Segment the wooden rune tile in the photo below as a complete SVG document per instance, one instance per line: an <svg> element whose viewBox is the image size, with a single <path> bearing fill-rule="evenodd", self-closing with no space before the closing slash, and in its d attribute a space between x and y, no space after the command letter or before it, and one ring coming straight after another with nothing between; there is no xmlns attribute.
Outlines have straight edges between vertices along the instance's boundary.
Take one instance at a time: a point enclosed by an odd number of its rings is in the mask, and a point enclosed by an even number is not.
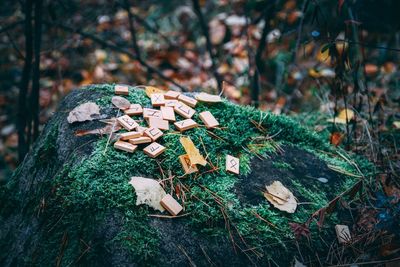
<svg viewBox="0 0 400 267"><path fill-rule="evenodd" d="M162 115L163 119L166 120L170 121L174 121L176 120L174 111L173 107L169 107L164 106L160 107L160 108Z"/></svg>
<svg viewBox="0 0 400 267"><path fill-rule="evenodd" d="M148 117L153 117L162 119L162 115L160 110L153 109L147 108L143 108L143 117L146 119L150 118Z"/></svg>
<svg viewBox="0 0 400 267"><path fill-rule="evenodd" d="M179 156L179 159L183 168L185 172L185 174L190 174L196 172L198 172L198 169L196 165L191 166L190 160L187 154Z"/></svg>
<svg viewBox="0 0 400 267"><path fill-rule="evenodd" d="M161 130L169 130L169 122L166 120L161 119L152 117L151 116L148 120L149 126L153 128L157 128Z"/></svg>
<svg viewBox="0 0 400 267"><path fill-rule="evenodd" d="M164 94L164 98L167 99L177 99L181 93L179 92L170 90L169 92L168 90L168 92Z"/></svg>
<svg viewBox="0 0 400 267"><path fill-rule="evenodd" d="M136 131L141 133L141 135L143 135L145 130L149 129L147 128L149 127L138 126L136 129Z"/></svg>
<svg viewBox="0 0 400 267"><path fill-rule="evenodd" d="M143 113L143 109L141 105L139 104L131 104L129 108L125 110L124 111L125 114L130 116L137 115L141 115Z"/></svg>
<svg viewBox="0 0 400 267"><path fill-rule="evenodd" d="M116 85L114 88L115 94L118 95L129 95L129 91L128 86Z"/></svg>
<svg viewBox="0 0 400 267"><path fill-rule="evenodd" d="M142 136L142 133L136 131L133 131L129 132L121 133L119 136L120 140L126 140L139 137Z"/></svg>
<svg viewBox="0 0 400 267"><path fill-rule="evenodd" d="M226 155L226 171L236 174L239 174L239 169L240 163L239 158L234 157L229 155Z"/></svg>
<svg viewBox="0 0 400 267"><path fill-rule="evenodd" d="M174 125L178 130L182 132L193 128L198 127L198 125L194 120L190 119L186 119L186 120L179 121L174 123Z"/></svg>
<svg viewBox="0 0 400 267"><path fill-rule="evenodd" d="M122 141L118 141L114 143L114 148L127 152L133 153L136 150L137 146L127 142Z"/></svg>
<svg viewBox="0 0 400 267"><path fill-rule="evenodd" d="M174 99L165 99L165 105L163 106L170 107L175 107L175 104L176 106L179 102L178 100Z"/></svg>
<svg viewBox="0 0 400 267"><path fill-rule="evenodd" d="M128 115L124 115L122 116L117 118L117 120L121 126L123 126L126 130L131 131L137 127L139 126L138 123L129 116Z"/></svg>
<svg viewBox="0 0 400 267"><path fill-rule="evenodd" d="M189 106L193 108L196 106L197 102L197 100L191 97L181 94L180 96L179 94L178 100L182 101L184 103Z"/></svg>
<svg viewBox="0 0 400 267"><path fill-rule="evenodd" d="M218 126L219 124L217 120L215 118L211 113L210 111L206 111L199 113L199 117L208 129L209 128L213 128Z"/></svg>
<svg viewBox="0 0 400 267"><path fill-rule="evenodd" d="M174 107L174 111L183 117L187 119L189 119L194 115L196 111L190 107L185 104L181 102L178 102Z"/></svg>
<svg viewBox="0 0 400 267"><path fill-rule="evenodd" d="M163 135L162 131L157 128L151 127L149 128L148 129L144 131L144 135L148 136L149 137L154 141L156 140Z"/></svg>
<svg viewBox="0 0 400 267"><path fill-rule="evenodd" d="M152 141L153 140L149 137L145 136L140 136L142 137L139 137L127 140L132 144L135 145L146 143L151 143Z"/></svg>
<svg viewBox="0 0 400 267"><path fill-rule="evenodd" d="M151 96L151 102L153 107L157 107L161 106L165 104L164 95L160 93L153 93Z"/></svg>
<svg viewBox="0 0 400 267"><path fill-rule="evenodd" d="M336 233L338 240L339 243L348 243L350 240L351 242L351 237L349 227L346 225L336 225L335 228Z"/></svg>
<svg viewBox="0 0 400 267"><path fill-rule="evenodd" d="M160 144L155 142L152 143L143 149L144 153L148 155L149 157L154 158L158 156L166 150L166 148Z"/></svg>
<svg viewBox="0 0 400 267"><path fill-rule="evenodd" d="M183 207L169 194L167 194L160 202L160 203L171 215L175 216L179 214L183 209Z"/></svg>

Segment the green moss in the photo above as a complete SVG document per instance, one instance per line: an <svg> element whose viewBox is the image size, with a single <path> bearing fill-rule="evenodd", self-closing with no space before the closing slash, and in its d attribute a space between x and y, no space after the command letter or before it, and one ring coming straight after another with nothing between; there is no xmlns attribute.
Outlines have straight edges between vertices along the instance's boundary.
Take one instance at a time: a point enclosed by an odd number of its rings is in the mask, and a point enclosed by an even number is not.
<svg viewBox="0 0 400 267"><path fill-rule="evenodd" d="M293 170L293 168L290 163L285 162L281 161L277 161L279 162L274 162L272 163L275 168L282 169Z"/></svg>

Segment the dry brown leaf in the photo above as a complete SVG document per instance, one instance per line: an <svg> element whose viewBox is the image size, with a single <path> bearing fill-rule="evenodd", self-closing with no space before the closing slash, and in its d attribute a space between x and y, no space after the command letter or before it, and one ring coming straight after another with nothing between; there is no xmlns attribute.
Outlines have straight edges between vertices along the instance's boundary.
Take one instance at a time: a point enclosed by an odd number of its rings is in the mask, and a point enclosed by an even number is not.
<svg viewBox="0 0 400 267"><path fill-rule="evenodd" d="M95 115L100 115L100 110L97 104L96 104L92 102L87 102L76 107L71 111L69 113L67 120L70 123L76 122L89 121L93 120Z"/></svg>
<svg viewBox="0 0 400 267"><path fill-rule="evenodd" d="M190 161L192 165L199 164L203 166L204 166L208 163L207 162L203 156L201 155L199 151L195 146L190 137L181 137L180 140L180 142L184 148L186 152L186 153L189 157Z"/></svg>
<svg viewBox="0 0 400 267"><path fill-rule="evenodd" d="M162 93L162 94L166 92L158 88L151 86L145 86L145 91L147 96L150 97L151 97L152 94L157 93Z"/></svg>
<svg viewBox="0 0 400 267"><path fill-rule="evenodd" d="M128 100L122 97L118 96L114 96L111 101L113 105L114 105L118 108L124 110L129 108L131 104Z"/></svg>
<svg viewBox="0 0 400 267"><path fill-rule="evenodd" d="M88 130L79 130L75 131L75 135L78 136L83 136L93 134L103 135L108 134L119 131L122 127L119 125L115 125L113 128L113 125L106 125L105 127L96 129Z"/></svg>
<svg viewBox="0 0 400 267"><path fill-rule="evenodd" d="M136 205L145 204L157 210L162 211L166 210L161 206L160 202L166 195L166 193L157 180L152 179L148 178L138 177L131 177L130 183L134 188L137 196Z"/></svg>
<svg viewBox="0 0 400 267"><path fill-rule="evenodd" d="M276 208L280 210L285 211L289 213L294 213L297 207L297 202L292 192L290 191L285 187L284 187L280 181L275 181L270 185L265 187L268 191L264 192L264 197Z"/></svg>

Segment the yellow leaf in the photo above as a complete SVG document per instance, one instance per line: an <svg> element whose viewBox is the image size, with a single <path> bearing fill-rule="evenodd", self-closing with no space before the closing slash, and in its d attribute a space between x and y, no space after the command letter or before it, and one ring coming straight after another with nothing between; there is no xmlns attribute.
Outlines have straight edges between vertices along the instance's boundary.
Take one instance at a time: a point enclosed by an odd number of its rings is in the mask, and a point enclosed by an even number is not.
<svg viewBox="0 0 400 267"><path fill-rule="evenodd" d="M292 192L287 189L280 181L275 181L270 185L265 187L268 191L264 192L264 197L276 208L280 210L285 211L289 213L294 213L297 207L297 202Z"/></svg>
<svg viewBox="0 0 400 267"><path fill-rule="evenodd" d="M322 50L325 46L326 45L322 45L320 50L318 52L317 56L317 60L322 63L325 62L329 62L330 60L329 49L324 49L326 50L322 52Z"/></svg>
<svg viewBox="0 0 400 267"><path fill-rule="evenodd" d="M333 122L342 124L346 124L346 117L348 122L354 119L354 112L352 110L348 109L344 109L342 110L341 110L337 117L335 117L334 119L330 119L326 120L329 122Z"/></svg>
<svg viewBox="0 0 400 267"><path fill-rule="evenodd" d="M164 91L158 88L150 86L145 86L145 91L147 96L150 97L151 97L152 94L157 93L162 93L163 95Z"/></svg>
<svg viewBox="0 0 400 267"><path fill-rule="evenodd" d="M310 68L308 73L311 77L315 78L319 78L321 76L319 72L318 72L314 69L312 68L311 70Z"/></svg>
<svg viewBox="0 0 400 267"><path fill-rule="evenodd" d="M394 121L393 124L395 128L400 129L400 121Z"/></svg>
<svg viewBox="0 0 400 267"><path fill-rule="evenodd" d="M200 154L199 150L196 148L190 137L181 137L180 140L180 142L184 148L189 158L192 165L199 164L203 166L204 166L208 163L207 162L204 157Z"/></svg>

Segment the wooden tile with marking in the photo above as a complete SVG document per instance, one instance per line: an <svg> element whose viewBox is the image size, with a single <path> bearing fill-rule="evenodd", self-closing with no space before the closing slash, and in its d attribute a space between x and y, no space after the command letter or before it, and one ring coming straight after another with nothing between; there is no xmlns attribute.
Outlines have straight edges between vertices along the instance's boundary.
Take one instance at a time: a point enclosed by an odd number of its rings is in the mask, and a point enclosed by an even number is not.
<svg viewBox="0 0 400 267"><path fill-rule="evenodd" d="M123 126L126 130L131 131L137 127L139 126L138 123L129 116L128 115L124 115L122 116L117 118L117 120L121 126Z"/></svg>
<svg viewBox="0 0 400 267"><path fill-rule="evenodd" d="M222 98L218 95L212 95L207 93L201 92L203 93L196 94L195 97L198 101L202 102L215 103L222 102Z"/></svg>
<svg viewBox="0 0 400 267"><path fill-rule="evenodd" d="M127 152L132 153L136 150L137 146L132 144L128 142L120 141L118 141L114 143L114 148Z"/></svg>
<svg viewBox="0 0 400 267"><path fill-rule="evenodd" d="M160 203L171 215L175 216L179 214L183 209L183 207L169 194L167 194L160 202Z"/></svg>
<svg viewBox="0 0 400 267"><path fill-rule="evenodd" d="M159 93L155 93L151 95L151 102L153 107L157 107L161 106L165 104L164 95Z"/></svg>
<svg viewBox="0 0 400 267"><path fill-rule="evenodd" d="M226 155L226 171L236 174L239 174L239 170L240 164L239 158L234 157L230 155Z"/></svg>
<svg viewBox="0 0 400 267"><path fill-rule="evenodd" d="M131 104L129 108L125 110L124 111L125 114L130 116L137 115L141 115L143 113L143 109L141 105L139 104Z"/></svg>
<svg viewBox="0 0 400 267"><path fill-rule="evenodd" d="M178 130L182 132L190 129L198 127L198 125L194 120L190 119L186 119L186 120L179 121L174 123L174 125Z"/></svg>
<svg viewBox="0 0 400 267"><path fill-rule="evenodd" d="M137 131L133 131L129 132L121 133L119 136L120 140L128 140L134 138L136 138L142 136L142 133L141 133Z"/></svg>
<svg viewBox="0 0 400 267"><path fill-rule="evenodd" d="M175 115L173 107L167 107L164 106L160 107L160 108L162 115L163 119L165 120L172 121L176 121Z"/></svg>
<svg viewBox="0 0 400 267"><path fill-rule="evenodd" d="M148 155L149 157L154 158L158 156L166 150L166 148L160 144L155 142L152 143L143 149L144 153Z"/></svg>
<svg viewBox="0 0 400 267"><path fill-rule="evenodd" d="M217 120L215 118L210 111L205 111L200 113L199 112L199 117L208 129L209 128L213 128L218 126L219 124Z"/></svg>
<svg viewBox="0 0 400 267"><path fill-rule="evenodd" d="M145 130L149 129L147 128L149 127L138 126L136 129L136 131L141 133L141 135L143 135Z"/></svg>
<svg viewBox="0 0 400 267"><path fill-rule="evenodd" d="M152 141L153 140L149 137L145 136L140 136L142 137L139 137L127 140L130 141L128 142L135 145L147 143L151 143Z"/></svg>
<svg viewBox="0 0 400 267"><path fill-rule="evenodd" d="M338 240L339 243L348 243L350 240L351 242L351 236L349 228L347 225L336 225L335 228L336 233Z"/></svg>
<svg viewBox="0 0 400 267"><path fill-rule="evenodd" d="M174 99L165 99L165 105L163 106L170 107L175 107L175 104L176 106L179 102L178 100Z"/></svg>
<svg viewBox="0 0 400 267"><path fill-rule="evenodd" d="M184 103L189 106L193 108L196 106L197 102L197 100L191 97L181 94L180 96L179 94L178 100L182 101Z"/></svg>
<svg viewBox="0 0 400 267"><path fill-rule="evenodd" d="M185 104L181 102L178 102L174 107L174 111L183 117L187 119L190 119L196 112L195 110Z"/></svg>
<svg viewBox="0 0 400 267"><path fill-rule="evenodd" d="M191 166L190 160L187 154L179 156L179 158L180 162L185 172L185 174L190 174L196 172L198 172L198 169L196 165Z"/></svg>
<svg viewBox="0 0 400 267"><path fill-rule="evenodd" d="M181 93L179 92L170 90L169 92L168 90L168 92L164 94L164 98L167 99L177 99Z"/></svg>
<svg viewBox="0 0 400 267"><path fill-rule="evenodd" d="M148 128L148 129L144 131L144 135L148 136L149 137L154 141L156 140L163 135L162 131L160 129L152 127Z"/></svg>
<svg viewBox="0 0 400 267"><path fill-rule="evenodd" d="M115 85L114 90L115 94L118 95L129 95L129 91L128 86L119 85Z"/></svg>
<svg viewBox="0 0 400 267"><path fill-rule="evenodd" d="M169 130L169 122L167 120L151 117L148 120L149 126L155 128L157 128L161 130Z"/></svg>
<svg viewBox="0 0 400 267"><path fill-rule="evenodd" d="M146 120L147 119L150 117L160 118L161 120L162 116L161 111L159 110L147 108L143 108L143 116Z"/></svg>

